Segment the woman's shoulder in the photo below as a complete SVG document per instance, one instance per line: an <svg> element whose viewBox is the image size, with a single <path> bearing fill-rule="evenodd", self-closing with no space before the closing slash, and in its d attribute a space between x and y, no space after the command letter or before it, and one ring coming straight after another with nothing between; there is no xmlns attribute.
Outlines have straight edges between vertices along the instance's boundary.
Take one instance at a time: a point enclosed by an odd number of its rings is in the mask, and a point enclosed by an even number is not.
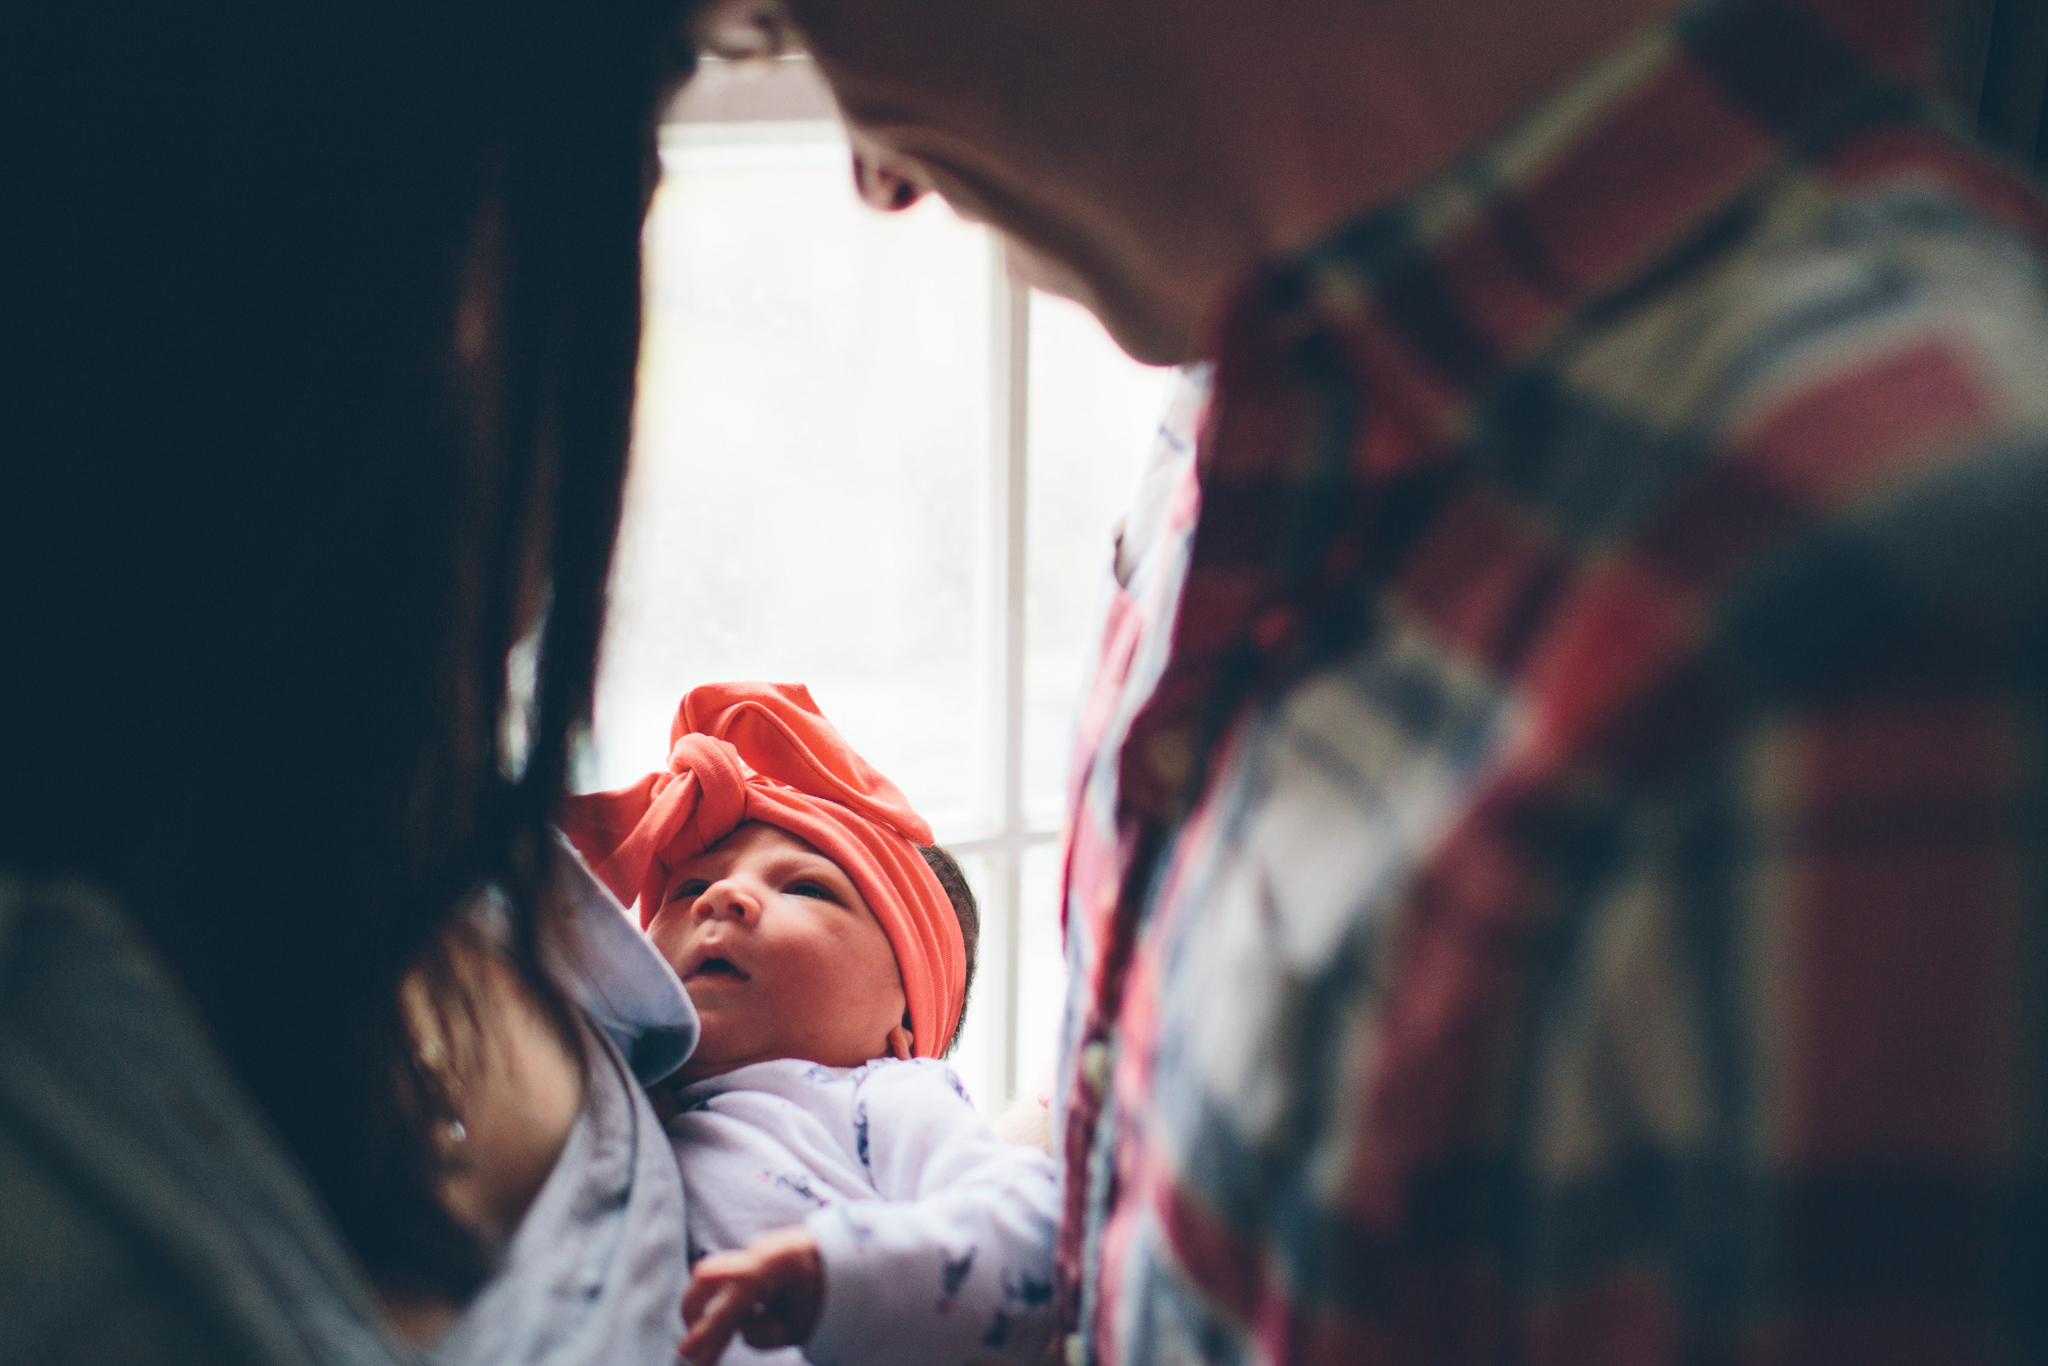
<svg viewBox="0 0 2048 1366"><path fill-rule="evenodd" d="M32 883L0 874L0 1165L0 1187L8 1191L0 1240L0 1278L20 1290L0 1328L0 1359L287 1361L385 1366L407 1359L383 1323L356 1263L176 989L112 897L88 884Z"/></svg>

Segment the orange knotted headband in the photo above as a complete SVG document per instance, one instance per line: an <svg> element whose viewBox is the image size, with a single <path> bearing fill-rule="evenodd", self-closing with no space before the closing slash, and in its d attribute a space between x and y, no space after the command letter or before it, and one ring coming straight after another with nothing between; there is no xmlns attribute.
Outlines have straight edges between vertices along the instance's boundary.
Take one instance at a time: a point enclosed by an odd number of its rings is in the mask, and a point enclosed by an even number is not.
<svg viewBox="0 0 2048 1366"><path fill-rule="evenodd" d="M685 695L672 726L669 766L626 789L567 798L561 826L601 880L626 904L638 897L643 930L659 908L675 867L719 842L746 820L774 825L809 843L848 874L875 915L893 948L904 985L916 1054L942 1055L958 1023L965 991L965 946L951 901L916 846L931 843L931 831L897 787L853 751L822 715L804 685L743 682L702 685Z"/></svg>

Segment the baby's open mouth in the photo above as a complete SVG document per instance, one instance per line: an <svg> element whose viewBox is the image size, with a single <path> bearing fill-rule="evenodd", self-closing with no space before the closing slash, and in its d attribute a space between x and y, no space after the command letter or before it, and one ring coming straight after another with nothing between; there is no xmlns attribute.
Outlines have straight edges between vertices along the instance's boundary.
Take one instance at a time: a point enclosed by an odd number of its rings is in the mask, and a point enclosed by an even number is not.
<svg viewBox="0 0 2048 1366"><path fill-rule="evenodd" d="M749 975L726 958L713 956L705 959L684 976L685 983L708 979L720 979L743 982L749 979Z"/></svg>

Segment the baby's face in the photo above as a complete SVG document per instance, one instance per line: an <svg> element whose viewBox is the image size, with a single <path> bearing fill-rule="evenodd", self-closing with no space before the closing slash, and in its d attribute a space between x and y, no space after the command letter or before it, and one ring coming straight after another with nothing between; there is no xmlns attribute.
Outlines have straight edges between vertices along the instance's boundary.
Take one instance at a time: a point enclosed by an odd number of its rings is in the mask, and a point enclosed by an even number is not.
<svg viewBox="0 0 2048 1366"><path fill-rule="evenodd" d="M717 1075L755 1061L795 1057L834 1066L854 1066L880 1056L908 1056L904 990L890 942L848 875L809 844L774 826L750 822L674 870L662 905L648 927L651 940L681 978L701 1018L703 1035L683 1074L687 1081Z"/></svg>

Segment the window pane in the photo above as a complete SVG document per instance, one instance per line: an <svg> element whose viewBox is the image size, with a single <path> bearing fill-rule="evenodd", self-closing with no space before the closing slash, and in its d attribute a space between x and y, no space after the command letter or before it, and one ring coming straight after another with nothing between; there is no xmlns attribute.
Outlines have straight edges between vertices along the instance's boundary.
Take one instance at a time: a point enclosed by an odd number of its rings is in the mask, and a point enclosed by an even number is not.
<svg viewBox="0 0 2048 1366"><path fill-rule="evenodd" d="M1080 680L1094 648L1114 527L1128 506L1140 466L1173 387L1174 370L1141 366L1124 355L1085 308L1035 292L1031 297L1024 798L1028 820L1037 828L1055 827L1063 816L1065 774Z"/></svg>
<svg viewBox="0 0 2048 1366"><path fill-rule="evenodd" d="M839 728L943 831L975 832L990 819L991 647L987 497L991 244L936 201L895 216L872 212L853 195L844 138L835 125L783 123L666 130L661 183L647 224L647 308L633 454L584 787L618 787L665 761L668 722L684 690L728 677L804 681Z"/></svg>

